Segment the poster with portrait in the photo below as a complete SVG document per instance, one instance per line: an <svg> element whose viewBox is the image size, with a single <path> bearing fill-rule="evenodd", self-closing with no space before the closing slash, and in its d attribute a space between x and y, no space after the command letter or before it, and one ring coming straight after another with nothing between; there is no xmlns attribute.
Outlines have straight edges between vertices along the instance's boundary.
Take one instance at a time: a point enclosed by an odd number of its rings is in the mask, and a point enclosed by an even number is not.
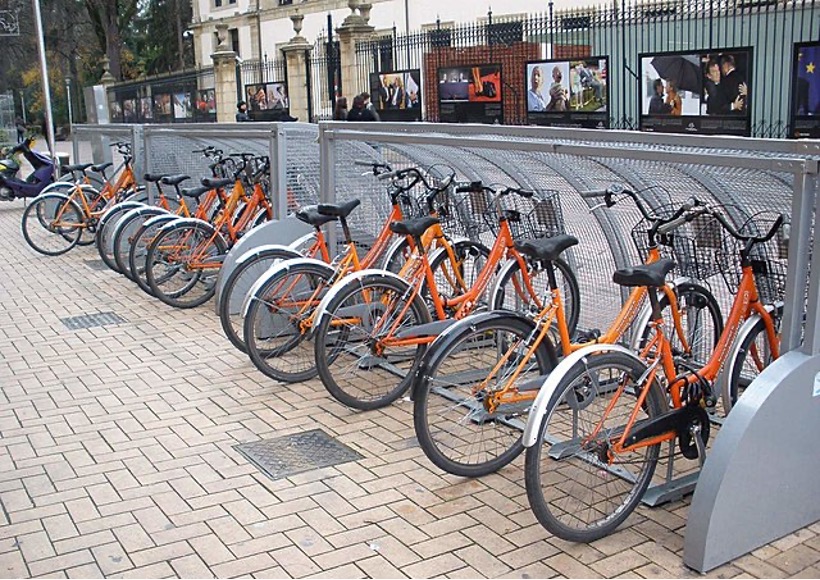
<svg viewBox="0 0 820 580"><path fill-rule="evenodd" d="M549 60L530 62L525 65L528 124L534 125L588 128L609 128L608 65L608 57L589 57L584 59L564 60Z"/></svg>
<svg viewBox="0 0 820 580"><path fill-rule="evenodd" d="M245 90L247 104L250 117L256 121L279 121L284 117L289 118L290 105L286 82L270 82L250 85L246 85Z"/></svg>
<svg viewBox="0 0 820 580"><path fill-rule="evenodd" d="M129 98L122 101L122 107L123 123L134 123L138 122L137 113L137 99L133 98Z"/></svg>
<svg viewBox="0 0 820 580"><path fill-rule="evenodd" d="M796 44L794 52L794 64L792 80L791 135L795 138L805 138L820 139L820 42Z"/></svg>
<svg viewBox="0 0 820 580"><path fill-rule="evenodd" d="M370 86L371 100L381 119L385 121L421 121L421 77L419 68L411 70L371 73L370 78Z"/></svg>
<svg viewBox="0 0 820 580"><path fill-rule="evenodd" d="M640 116L640 128L644 131L749 136L751 132L751 116L752 94L751 74L752 48L734 48L720 50L653 54L640 56L641 107Z"/></svg>
<svg viewBox="0 0 820 580"><path fill-rule="evenodd" d="M478 123L490 124L503 122L502 79L502 69L500 64L482 64L441 68L437 70L439 109L439 114L441 122Z"/></svg>
<svg viewBox="0 0 820 580"><path fill-rule="evenodd" d="M139 118L143 121L149 121L149 122L153 120L153 107L152 98L149 96L144 96L139 99Z"/></svg>
<svg viewBox="0 0 820 580"><path fill-rule="evenodd" d="M193 115L193 110L191 98L191 93L188 91L178 91L173 93L172 92L173 114L175 120L180 120L191 119Z"/></svg>
<svg viewBox="0 0 820 580"><path fill-rule="evenodd" d="M194 106L194 116L197 121L216 121L216 108L215 89L201 89L196 92L197 95Z"/></svg>
<svg viewBox="0 0 820 580"><path fill-rule="evenodd" d="M123 123L123 118L122 103L114 96L109 102L109 119L111 123Z"/></svg>
<svg viewBox="0 0 820 580"><path fill-rule="evenodd" d="M164 92L159 92L161 93L154 92L154 120L161 122L168 122L172 120L172 97L170 93Z"/></svg>

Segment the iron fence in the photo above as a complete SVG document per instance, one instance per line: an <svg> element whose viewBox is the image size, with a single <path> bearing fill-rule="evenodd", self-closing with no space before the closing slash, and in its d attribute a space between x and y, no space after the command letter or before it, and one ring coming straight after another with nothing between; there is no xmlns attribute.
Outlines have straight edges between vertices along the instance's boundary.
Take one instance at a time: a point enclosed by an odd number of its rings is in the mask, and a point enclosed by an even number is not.
<svg viewBox="0 0 820 580"><path fill-rule="evenodd" d="M757 137L785 137L789 135L790 89L795 43L820 40L820 0L677 0L667 1L613 0L594 7L557 12L552 10L541 14L500 18L490 13L478 22L447 27L438 21L434 27L408 34L392 34L357 44L358 86L370 87L370 73L420 69L422 82L424 119L439 122L437 72L440 67L496 63L502 66L503 119L506 124L525 124L527 120L525 65L526 61L607 56L609 61L605 80L609 91L609 124L611 128L638 129L641 100L640 55L679 52L713 53L741 47L752 49L749 71L750 90L753 94L751 110L751 135Z"/></svg>
<svg viewBox="0 0 820 580"><path fill-rule="evenodd" d="M243 97L242 88L251 85L257 85L269 83L287 83L287 68L286 59L280 55L272 59L266 54L262 60L250 60L237 64L237 75L240 82L240 92L239 97Z"/></svg>
<svg viewBox="0 0 820 580"><path fill-rule="evenodd" d="M338 41L330 40L325 36L319 36L307 61L307 69L306 73L308 80L310 116L312 121L327 120L332 118L335 101L341 82L341 61Z"/></svg>

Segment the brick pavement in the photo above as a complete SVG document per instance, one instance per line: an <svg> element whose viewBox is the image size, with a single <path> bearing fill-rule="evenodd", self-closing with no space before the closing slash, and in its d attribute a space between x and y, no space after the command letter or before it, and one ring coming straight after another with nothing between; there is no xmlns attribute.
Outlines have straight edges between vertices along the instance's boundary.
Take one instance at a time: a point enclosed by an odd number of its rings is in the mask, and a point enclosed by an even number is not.
<svg viewBox="0 0 820 580"><path fill-rule="evenodd" d="M85 261L98 259L94 248L78 248L56 259L38 255L26 246L19 227L22 203L0 204L0 243L4 257L0 270L0 534L0 577L386 577L659 577L697 576L681 564L687 500L652 511L641 507L622 530L591 545L573 545L553 538L537 523L526 502L521 459L498 473L474 482L450 476L431 466L419 448L407 442L413 437L411 404L399 403L380 411L359 414L332 401L318 381L286 387L266 379L229 345L210 306L183 312L162 305L113 272L92 270ZM232 448L236 444L318 428L363 454L363 460L271 481ZM713 572L713 577L766 576L820 576L820 524L778 541ZM69 331L59 318L110 310L127 320L121 325Z"/></svg>

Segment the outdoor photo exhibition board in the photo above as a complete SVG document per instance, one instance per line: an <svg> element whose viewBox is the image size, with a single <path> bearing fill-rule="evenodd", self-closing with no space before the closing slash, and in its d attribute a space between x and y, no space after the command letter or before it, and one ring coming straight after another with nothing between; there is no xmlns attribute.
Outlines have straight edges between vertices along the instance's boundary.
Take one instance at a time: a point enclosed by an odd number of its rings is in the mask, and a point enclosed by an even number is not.
<svg viewBox="0 0 820 580"><path fill-rule="evenodd" d="M245 85L245 98L248 108L248 115L255 121L278 121L282 116L289 115L289 102L286 83L282 82L270 82L249 85Z"/></svg>
<svg viewBox="0 0 820 580"><path fill-rule="evenodd" d="M640 80L641 94L640 127L642 131L750 136L753 87L751 80L752 48L732 48L722 50L678 53L640 54Z"/></svg>
<svg viewBox="0 0 820 580"><path fill-rule="evenodd" d="M109 110L111 122L134 123L166 123L216 120L216 102L214 89L204 89L198 90L191 86L176 86L162 85L139 89L127 88L109 94Z"/></svg>
<svg viewBox="0 0 820 580"><path fill-rule="evenodd" d="M420 69L375 73L370 74L370 85L371 101L374 105L382 121L421 121L421 102L422 98Z"/></svg>
<svg viewBox="0 0 820 580"><path fill-rule="evenodd" d="M437 72L440 121L445 122L499 124L503 123L503 104L501 96L502 72L500 64L466 65L439 68Z"/></svg>
<svg viewBox="0 0 820 580"><path fill-rule="evenodd" d="M589 57L584 59L566 60L553 60L530 62L526 64L527 120L529 124L536 125L603 129L609 128L608 93L607 75L608 71L608 59L604 57Z"/></svg>
<svg viewBox="0 0 820 580"><path fill-rule="evenodd" d="M796 138L820 138L820 42L795 44L792 89L793 98L791 118L792 136Z"/></svg>

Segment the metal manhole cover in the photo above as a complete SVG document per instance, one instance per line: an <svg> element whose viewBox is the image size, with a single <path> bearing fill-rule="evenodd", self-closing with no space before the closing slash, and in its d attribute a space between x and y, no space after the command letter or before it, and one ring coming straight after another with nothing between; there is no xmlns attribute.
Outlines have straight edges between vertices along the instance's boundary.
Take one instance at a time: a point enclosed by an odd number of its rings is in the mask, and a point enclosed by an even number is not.
<svg viewBox="0 0 820 580"><path fill-rule="evenodd" d="M96 260L84 260L86 266L93 270L103 271L108 269L108 267L104 261L100 259Z"/></svg>
<svg viewBox="0 0 820 580"><path fill-rule="evenodd" d="M265 440L237 445L233 447L245 456L248 460L273 479L279 479L303 472L363 459L362 455L349 447L336 441L321 429L316 429L311 431Z"/></svg>
<svg viewBox="0 0 820 580"><path fill-rule="evenodd" d="M108 325L114 325L126 322L126 320L113 312L102 312L98 313L60 319L61 321L69 330L77 330L103 326Z"/></svg>

